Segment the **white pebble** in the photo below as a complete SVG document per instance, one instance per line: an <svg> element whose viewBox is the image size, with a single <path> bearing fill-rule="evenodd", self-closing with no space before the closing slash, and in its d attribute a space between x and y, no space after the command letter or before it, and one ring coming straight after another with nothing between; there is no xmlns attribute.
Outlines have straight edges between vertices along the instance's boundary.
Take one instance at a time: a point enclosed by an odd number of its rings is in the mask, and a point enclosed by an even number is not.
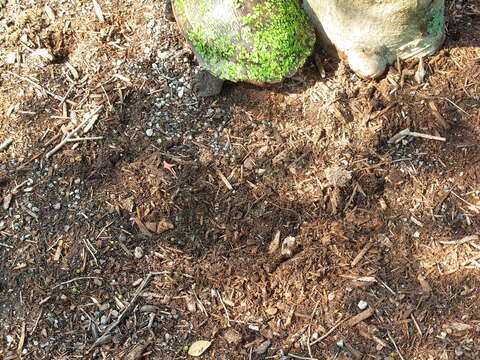
<svg viewBox="0 0 480 360"><path fill-rule="evenodd" d="M149 137L153 136L154 132L153 129L147 129L146 131L146 135Z"/></svg>
<svg viewBox="0 0 480 360"><path fill-rule="evenodd" d="M357 305L360 310L364 310L368 307L368 303L366 301L362 300L360 301L359 301L358 305Z"/></svg>
<svg viewBox="0 0 480 360"><path fill-rule="evenodd" d="M144 253L143 254L143 249L140 247L136 247L134 250L134 254L135 258L139 259L143 257Z"/></svg>

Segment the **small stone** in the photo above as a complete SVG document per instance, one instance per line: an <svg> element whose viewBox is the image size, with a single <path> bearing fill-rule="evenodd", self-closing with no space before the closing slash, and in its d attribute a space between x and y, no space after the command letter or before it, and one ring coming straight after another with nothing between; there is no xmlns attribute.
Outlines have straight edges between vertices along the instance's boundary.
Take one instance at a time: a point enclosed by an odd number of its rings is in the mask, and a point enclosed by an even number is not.
<svg viewBox="0 0 480 360"><path fill-rule="evenodd" d="M9 64L15 64L16 60L16 53L14 52L10 52L12 53L7 54L6 59L6 63ZM0 8L2 7L1 4L1 0L0 3Z"/></svg>
<svg viewBox="0 0 480 360"><path fill-rule="evenodd" d="M103 282L99 279L97 278L96 277L93 281L96 286L102 286Z"/></svg>
<svg viewBox="0 0 480 360"><path fill-rule="evenodd" d="M119 314L120 313L116 310L112 310L111 313L112 317L113 317L117 318Z"/></svg>
<svg viewBox="0 0 480 360"><path fill-rule="evenodd" d="M143 257L144 253L142 248L140 247L135 247L134 252L134 254L135 258L140 259Z"/></svg>
<svg viewBox="0 0 480 360"><path fill-rule="evenodd" d="M345 344L343 339L341 339L337 341L336 344L338 347L343 348Z"/></svg>
<svg viewBox="0 0 480 360"><path fill-rule="evenodd" d="M108 317L105 315L103 315L100 320L100 322L102 325L106 325L108 321Z"/></svg>
<svg viewBox="0 0 480 360"><path fill-rule="evenodd" d="M214 96L219 95L222 89L223 85L223 80L216 77L207 71L206 70L202 70L195 76L193 84L194 89L197 93L198 96L203 97Z"/></svg>
<svg viewBox="0 0 480 360"><path fill-rule="evenodd" d="M464 352L462 348L458 346L459 347L456 347L454 351L456 356L459 357L463 356L464 354Z"/></svg>
<svg viewBox="0 0 480 360"><path fill-rule="evenodd" d="M265 353L268 349L272 343L268 340L261 344L255 349L255 353L259 355L261 355Z"/></svg>
<svg viewBox="0 0 480 360"><path fill-rule="evenodd" d="M155 313L158 309L157 307L152 305L146 304L147 305L143 305L140 309L140 312L151 313Z"/></svg>
<svg viewBox="0 0 480 360"><path fill-rule="evenodd" d="M105 311L109 309L110 308L110 304L108 303L103 303L105 304L101 304L99 307L100 312L101 311Z"/></svg>
<svg viewBox="0 0 480 360"><path fill-rule="evenodd" d="M413 235L413 237L418 238L420 237L420 232L416 231Z"/></svg>
<svg viewBox="0 0 480 360"><path fill-rule="evenodd" d="M362 300L360 300L358 304L359 305L357 305L360 310L364 310L368 307L368 303L366 301Z"/></svg>
<svg viewBox="0 0 480 360"><path fill-rule="evenodd" d="M57 203L55 204L54 204L53 208L56 210L60 210L61 208L61 203Z"/></svg>
<svg viewBox="0 0 480 360"><path fill-rule="evenodd" d="M260 329L258 325L257 325L252 324L248 325L248 327L250 330L257 331L257 333Z"/></svg>
<svg viewBox="0 0 480 360"><path fill-rule="evenodd" d="M154 133L153 129L147 129L146 132L146 136L151 137L152 137Z"/></svg>

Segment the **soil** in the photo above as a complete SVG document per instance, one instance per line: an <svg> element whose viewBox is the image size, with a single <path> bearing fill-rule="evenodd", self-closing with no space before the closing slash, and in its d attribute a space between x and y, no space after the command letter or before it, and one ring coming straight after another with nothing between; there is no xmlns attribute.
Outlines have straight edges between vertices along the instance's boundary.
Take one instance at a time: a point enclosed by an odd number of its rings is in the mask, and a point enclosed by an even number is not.
<svg viewBox="0 0 480 360"><path fill-rule="evenodd" d="M480 359L480 55L480 2L447 1L447 38L442 50L425 60L426 76L422 83L415 81L418 59L399 63L377 82L359 79L343 63L317 52L324 77L312 57L293 78L269 87L227 83L218 97L197 97L193 86L199 67L161 1L100 1L96 11L93 2L0 0L0 142L12 139L0 152L0 359L187 359L190 346L200 340L212 342L201 359L342 359L425 360ZM419 134L407 135L396 142L388 140L406 128ZM83 122L91 129L71 135ZM68 133L72 140L52 152Z"/></svg>

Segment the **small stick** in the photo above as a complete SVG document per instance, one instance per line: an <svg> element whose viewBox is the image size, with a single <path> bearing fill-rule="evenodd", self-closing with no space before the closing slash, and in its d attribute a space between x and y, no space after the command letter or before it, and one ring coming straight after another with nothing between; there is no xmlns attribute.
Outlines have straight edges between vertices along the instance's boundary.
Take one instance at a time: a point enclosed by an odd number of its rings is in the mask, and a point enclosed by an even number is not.
<svg viewBox="0 0 480 360"><path fill-rule="evenodd" d="M460 240L456 241L439 241L439 243L446 245L458 245L468 243L472 241L480 240L478 235L469 235L471 236L466 236Z"/></svg>
<svg viewBox="0 0 480 360"><path fill-rule="evenodd" d="M26 334L26 324L24 321L22 324L21 333L17 348L17 354L21 359L22 351L24 346Z"/></svg>
<svg viewBox="0 0 480 360"><path fill-rule="evenodd" d="M99 137L89 137L75 138L71 138L66 141L68 142L72 142L89 141L102 140L105 138L101 136L97 136Z"/></svg>
<svg viewBox="0 0 480 360"><path fill-rule="evenodd" d="M446 97L445 96L445 100L446 100L456 107L459 110L468 116L470 116L470 114L469 114L464 110L452 101Z"/></svg>
<svg viewBox="0 0 480 360"><path fill-rule="evenodd" d="M286 356L301 360L317 360L316 358L310 357L305 357L298 355L297 355L293 353L288 353L288 355Z"/></svg>
<svg viewBox="0 0 480 360"><path fill-rule="evenodd" d="M101 279L103 278L95 277L78 277L73 279L72 279L58 284L53 287L52 290L60 286L64 285L77 281L81 280L94 279Z"/></svg>
<svg viewBox="0 0 480 360"><path fill-rule="evenodd" d="M47 159L53 155L63 147L69 140L71 138L80 131L83 126L91 119L91 117L103 110L104 106L102 105L101 105L88 117L73 130L55 147L49 152L45 155Z"/></svg>
<svg viewBox="0 0 480 360"><path fill-rule="evenodd" d="M334 326L323 335L319 338L314 341L310 344L312 346L319 342L324 340L326 338L337 329L340 325L344 323L347 319L342 319L336 323Z"/></svg>
<svg viewBox="0 0 480 360"><path fill-rule="evenodd" d="M30 332L30 334L33 334L35 331L38 325L40 319L43 314L43 309L44 308L40 309L40 312L34 324L34 326Z"/></svg>
<svg viewBox="0 0 480 360"><path fill-rule="evenodd" d="M137 299L152 277L158 275L163 275L165 272L150 272L147 276L142 282L137 289L132 299L129 303L123 310L115 322L114 322L106 328L102 336L97 339L87 352L89 353L97 346L103 343L104 340L109 337L110 332L116 327L123 321L127 314L133 306Z"/></svg>
<svg viewBox="0 0 480 360"><path fill-rule="evenodd" d="M418 137L432 140L445 141L446 141L446 138L416 132L412 132L409 128L405 128L407 129L402 130L398 133L389 139L388 142L389 144L396 143L397 143L407 136Z"/></svg>
<svg viewBox="0 0 480 360"><path fill-rule="evenodd" d="M220 300L221 303L225 312L227 319L228 324L230 325L231 320L230 319L228 311L222 298L218 290L216 290L217 295Z"/></svg>
<svg viewBox="0 0 480 360"><path fill-rule="evenodd" d="M387 334L390 340L393 344L401 360L405 360L405 359L401 353L395 341L391 335L390 332L387 331Z"/></svg>
<svg viewBox="0 0 480 360"><path fill-rule="evenodd" d="M217 169L217 172L219 176L227 188L231 191L233 190L233 188L229 181L228 180L223 174L221 171Z"/></svg>
<svg viewBox="0 0 480 360"><path fill-rule="evenodd" d="M14 141L13 138L10 138L4 141L4 142L0 144L0 151L2 151L9 147L13 142Z"/></svg>
<svg viewBox="0 0 480 360"><path fill-rule="evenodd" d="M479 212L480 208L480 207L479 207L475 205L470 203L455 193L456 192L451 191L452 194L459 199L468 205L477 213Z"/></svg>
<svg viewBox="0 0 480 360"><path fill-rule="evenodd" d="M357 255L351 263L351 267L352 267L356 266L369 250L373 245L373 244L374 243L369 241Z"/></svg>
<svg viewBox="0 0 480 360"><path fill-rule="evenodd" d="M36 83L28 78L19 75L13 72L7 70L5 73L7 73L21 80L25 81L29 83L33 86L51 96L57 100L62 102L64 101L71 105L75 106L78 104L74 102L69 100L64 100L59 96L52 92L44 88L40 85Z"/></svg>
<svg viewBox="0 0 480 360"><path fill-rule="evenodd" d="M411 317L414 324L420 336L423 336L423 334L419 325L416 319L413 314L412 312L410 315L410 317Z"/></svg>

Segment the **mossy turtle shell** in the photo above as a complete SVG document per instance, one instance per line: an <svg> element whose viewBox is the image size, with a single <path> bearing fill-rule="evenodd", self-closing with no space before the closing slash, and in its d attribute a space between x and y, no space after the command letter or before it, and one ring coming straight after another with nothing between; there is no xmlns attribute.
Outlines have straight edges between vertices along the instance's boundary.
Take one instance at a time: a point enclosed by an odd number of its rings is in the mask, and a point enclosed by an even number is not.
<svg viewBox="0 0 480 360"><path fill-rule="evenodd" d="M180 29L191 46L200 64L206 69L219 78L234 81L245 81L259 83L268 83L281 81L285 77L291 76L312 52L315 40L315 35L312 27L297 0L172 0L174 14Z"/></svg>

